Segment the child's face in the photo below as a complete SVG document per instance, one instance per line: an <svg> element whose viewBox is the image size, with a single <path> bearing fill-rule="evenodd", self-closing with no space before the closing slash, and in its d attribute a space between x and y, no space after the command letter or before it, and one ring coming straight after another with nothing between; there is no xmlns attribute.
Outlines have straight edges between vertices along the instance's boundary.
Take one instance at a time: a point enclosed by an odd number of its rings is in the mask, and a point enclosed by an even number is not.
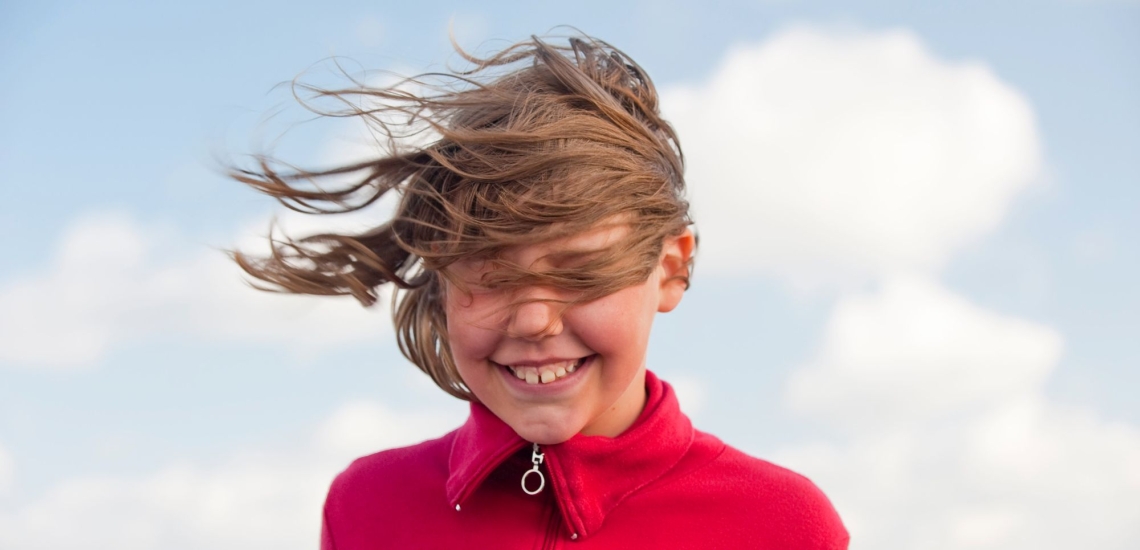
<svg viewBox="0 0 1140 550"><path fill-rule="evenodd" d="M506 306L519 300L568 298L558 289L535 287L513 292L472 289L469 294L447 286L445 305L450 346L459 374L478 399L526 440L542 444L557 444L577 434L615 436L631 426L645 404L645 355L654 314L671 310L679 303L686 283L673 277L685 275L695 240L689 231L666 240L658 264L645 282L630 286L593 301L573 306L558 319L560 304L538 301L525 302L513 308ZM544 256L554 251L599 251L628 233L626 226L608 226L568 238L508 250L503 258L538 271L549 269ZM480 270L486 268L485 262L470 261L451 266L453 275L471 282L478 281Z"/></svg>

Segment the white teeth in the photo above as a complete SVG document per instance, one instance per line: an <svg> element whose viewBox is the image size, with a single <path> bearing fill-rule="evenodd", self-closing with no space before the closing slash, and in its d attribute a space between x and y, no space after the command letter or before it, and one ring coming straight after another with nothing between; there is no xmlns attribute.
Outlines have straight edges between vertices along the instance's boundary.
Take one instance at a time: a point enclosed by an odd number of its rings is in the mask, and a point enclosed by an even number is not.
<svg viewBox="0 0 1140 550"><path fill-rule="evenodd" d="M507 367L515 376L521 380L525 380L527 384L547 384L564 377L569 374L575 371L580 360L573 360L536 367L527 366Z"/></svg>

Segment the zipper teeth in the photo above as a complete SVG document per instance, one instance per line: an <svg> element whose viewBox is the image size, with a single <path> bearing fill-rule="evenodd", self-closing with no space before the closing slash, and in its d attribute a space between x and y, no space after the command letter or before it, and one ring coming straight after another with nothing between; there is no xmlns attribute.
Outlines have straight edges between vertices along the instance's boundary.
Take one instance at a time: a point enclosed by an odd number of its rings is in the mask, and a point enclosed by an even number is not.
<svg viewBox="0 0 1140 550"><path fill-rule="evenodd" d="M583 519L572 501L565 501L559 498L559 485L555 480L555 470L559 469L556 461L552 456L552 460L546 464L548 472L551 474L551 494L557 508L557 512L562 522L570 533L570 540L579 540L586 529ZM563 481L561 487L565 487L565 481Z"/></svg>
<svg viewBox="0 0 1140 550"><path fill-rule="evenodd" d="M548 508L549 514L545 536L542 549L555 549L559 536L560 516L556 502L550 499Z"/></svg>

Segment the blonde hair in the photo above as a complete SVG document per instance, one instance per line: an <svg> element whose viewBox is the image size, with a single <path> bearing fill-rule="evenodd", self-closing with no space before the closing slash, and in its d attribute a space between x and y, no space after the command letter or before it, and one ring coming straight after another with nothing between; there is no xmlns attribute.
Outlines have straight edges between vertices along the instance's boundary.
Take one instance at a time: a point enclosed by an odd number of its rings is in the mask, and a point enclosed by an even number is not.
<svg viewBox="0 0 1140 550"><path fill-rule="evenodd" d="M446 392L463 399L472 399L451 358L443 300L444 278L462 289L464 283L448 276L448 266L461 259L482 258L494 263L478 284L502 289L541 284L567 290L574 298L565 305L589 301L646 280L659 259L664 238L681 234L691 223L684 189L682 152L673 128L661 117L655 88L643 69L624 53L602 41L579 34L562 47L533 36L482 59L457 50L474 67L467 71L421 75L387 87L355 86L336 90L309 88L317 97L339 99L349 108L326 115L361 117L388 138L388 153L364 162L316 171L296 169L263 155L253 169L233 169L230 176L275 198L291 209L313 214L335 214L363 209L393 190L402 196L394 216L366 233L352 235L329 233L272 241L272 255L260 259L232 251L233 260L264 289L292 293L353 296L366 306L373 305L383 284L395 284L393 315L400 351ZM617 219L630 228L621 241L598 253L587 254L571 268L536 272L498 258L503 249L573 235ZM438 138L424 146L408 146L399 140L426 128ZM428 93L407 92L410 83ZM432 84L442 78L450 85Z"/></svg>

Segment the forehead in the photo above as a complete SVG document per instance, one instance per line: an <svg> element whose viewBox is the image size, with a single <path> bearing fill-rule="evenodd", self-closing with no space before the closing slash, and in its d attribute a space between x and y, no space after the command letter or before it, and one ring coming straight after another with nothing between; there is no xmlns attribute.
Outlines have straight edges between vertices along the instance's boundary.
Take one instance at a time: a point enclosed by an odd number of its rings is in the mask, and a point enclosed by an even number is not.
<svg viewBox="0 0 1140 550"><path fill-rule="evenodd" d="M628 236L631 230L627 223L616 221L608 221L577 233L531 244L508 246L500 254L500 258L524 265L529 265L553 254L573 253L588 253L606 250Z"/></svg>
<svg viewBox="0 0 1140 550"><path fill-rule="evenodd" d="M502 260L526 269L537 269L541 270L552 267L561 267L555 265L559 259L605 251L629 236L632 230L626 221L619 220L607 220L579 232L532 243L511 245L501 248L493 255L493 259ZM493 267L492 257L469 257L458 261L452 266L462 271L482 271Z"/></svg>

